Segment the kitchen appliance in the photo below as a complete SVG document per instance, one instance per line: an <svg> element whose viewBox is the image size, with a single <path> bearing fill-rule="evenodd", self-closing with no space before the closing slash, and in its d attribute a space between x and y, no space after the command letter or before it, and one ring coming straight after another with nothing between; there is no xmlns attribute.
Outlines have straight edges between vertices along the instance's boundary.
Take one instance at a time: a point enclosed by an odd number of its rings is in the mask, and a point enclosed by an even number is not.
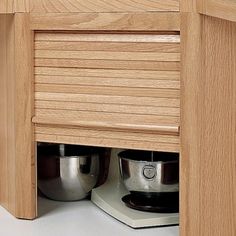
<svg viewBox="0 0 236 236"><path fill-rule="evenodd" d="M175 153L142 151L128 150L119 153L120 171L123 182L125 186L130 193L124 197L122 199L128 207L138 210L163 213L173 213L179 211L179 154Z"/></svg>
<svg viewBox="0 0 236 236"><path fill-rule="evenodd" d="M62 201L71 201L80 200L87 197L95 186L103 183L105 179L104 178L105 173L104 168L104 161L109 159L104 157L105 149L73 145L57 144L44 144L40 143L37 148L38 158L38 187L43 194L50 199Z"/></svg>
<svg viewBox="0 0 236 236"><path fill-rule="evenodd" d="M94 203L103 210L118 220L134 228L139 228L159 226L175 225L179 223L179 213L160 213L152 212L140 211L127 207L122 200L125 196L129 195L130 193L125 186L121 178L119 167L119 161L118 154L123 150L112 149L111 156L109 172L107 180L104 184L92 190L92 194L91 198Z"/></svg>

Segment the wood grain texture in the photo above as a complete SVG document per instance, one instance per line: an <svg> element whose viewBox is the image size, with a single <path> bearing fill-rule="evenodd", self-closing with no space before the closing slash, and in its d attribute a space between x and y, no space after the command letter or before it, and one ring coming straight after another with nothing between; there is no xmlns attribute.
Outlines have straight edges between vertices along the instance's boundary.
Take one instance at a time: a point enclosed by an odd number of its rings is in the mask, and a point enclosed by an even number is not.
<svg viewBox="0 0 236 236"><path fill-rule="evenodd" d="M31 0L31 12L38 12L42 13L44 12L48 13L73 12L128 12L135 12L158 11L179 11L179 0L164 0L166 1L158 0L154 1L146 0L137 0L139 1L131 0L127 1L123 0L96 0L92 1L82 0L55 0L51 1L47 0Z"/></svg>
<svg viewBox="0 0 236 236"><path fill-rule="evenodd" d="M14 148L10 148L15 146L14 123L14 117L11 110L14 110L14 97L12 86L13 88L14 76L14 64L12 63L14 60L14 50L12 46L14 43L14 19L13 15L0 15L0 58L0 92L1 96L0 103L0 204L10 211L11 213L15 214L16 201L15 200L16 196L15 189L15 157Z"/></svg>
<svg viewBox="0 0 236 236"><path fill-rule="evenodd" d="M231 21L236 22L236 1L234 0L200 0L198 3L198 10L200 13L215 17L220 18Z"/></svg>
<svg viewBox="0 0 236 236"><path fill-rule="evenodd" d="M30 0L14 0L14 12L17 13L28 13L30 10Z"/></svg>
<svg viewBox="0 0 236 236"><path fill-rule="evenodd" d="M182 102L181 123L181 222L181 235L185 236L221 236L223 235L232 236L236 235L236 223L235 219L236 203L236 192L235 188L236 180L236 160L235 156L236 138L236 83L235 79L236 71L236 24L219 19L191 14L184 14L182 19L183 25L182 31L183 53L182 62L185 66L182 71L182 77L181 98Z"/></svg>
<svg viewBox="0 0 236 236"><path fill-rule="evenodd" d="M99 129L96 127L89 128L81 127L63 127L63 125L57 126L51 124L50 126L46 125L36 124L36 134L35 136L37 141L60 143L75 144L98 146L110 147L119 148L121 147L130 149L151 150L164 151L175 152L179 152L179 136L171 134L161 134L149 132L149 133L126 131Z"/></svg>
<svg viewBox="0 0 236 236"><path fill-rule="evenodd" d="M46 124L50 126L60 125L68 128L74 126L80 129L87 128L94 128L98 129L128 132L149 133L178 135L180 110L179 106L180 84L179 64L180 58L179 49L180 35L150 35L142 33L134 34L85 34L77 32L68 33L60 32L53 33L47 32L38 32L35 36L35 45L41 45L39 49L35 49L35 116L33 120L36 124ZM55 43L65 43L68 47L67 51L60 48L54 49ZM86 47L92 46L87 52L82 49L82 45ZM101 142L93 137L94 145ZM141 147L140 141L136 141L137 147ZM142 146L150 148L146 141ZM135 148L135 140L132 140L132 147ZM40 137L51 137L48 133ZM114 145L112 141L104 145ZM178 52L168 52L173 49ZM54 48L47 48L51 44ZM124 145L121 139L120 144ZM171 143L171 150L174 150Z"/></svg>
<svg viewBox="0 0 236 236"><path fill-rule="evenodd" d="M0 3L0 14L16 13L20 13L29 12L29 0L1 0Z"/></svg>
<svg viewBox="0 0 236 236"><path fill-rule="evenodd" d="M72 13L59 13L37 14L31 14L31 29L36 30L92 30L96 31L100 30L121 31L179 31L180 27L180 18L179 13L164 12L160 13L153 12L151 13L82 13L78 14Z"/></svg>
<svg viewBox="0 0 236 236"><path fill-rule="evenodd" d="M156 35L134 34L129 35L127 34L82 34L74 32L70 34L60 33L43 33L40 32L35 35L35 44L42 42L49 43L66 41L68 46L72 42L75 49L80 47L81 42L85 45L88 39L89 44L100 42L101 48L88 51L74 50L67 51L41 48L35 50L35 94L36 120L48 120L64 124L92 126L111 127L123 129L138 129L139 131L143 129L147 131L151 129L159 131L161 126L166 127L178 127L179 121L179 91L180 87L179 66L180 57L179 53L158 52L162 44L179 45L179 35ZM139 42L144 49L152 45L152 52L146 52L137 50ZM123 49L121 53L119 50L124 43L130 46ZM119 47L110 51L109 46L114 44ZM80 117L79 122L77 117Z"/></svg>
<svg viewBox="0 0 236 236"><path fill-rule="evenodd" d="M29 16L26 14L16 14L11 16L2 15L1 18L1 62L1 73L3 73L1 77L1 111L1 156L0 160L1 172L0 170L1 178L0 191L1 195L0 200L3 205L16 217L30 219L35 218L36 214L36 190L35 183L36 179L35 174L34 148L33 141L33 131L31 123L32 111L32 50L32 39L29 27Z"/></svg>
<svg viewBox="0 0 236 236"><path fill-rule="evenodd" d="M14 0L1 0L0 3L0 13L3 14L10 13L14 13Z"/></svg>
<svg viewBox="0 0 236 236"><path fill-rule="evenodd" d="M198 1L200 2L201 0L180 0L180 12L184 13L185 12L197 12L197 3ZM203 0L204 1L206 0Z"/></svg>
<svg viewBox="0 0 236 236"><path fill-rule="evenodd" d="M29 14L15 14L15 115L16 113L15 122L16 148L16 167L18 171L16 178L16 190L17 194L16 215L17 217L31 219L35 218L37 213L36 174L34 144L34 132L31 120L33 115L33 48L33 36L30 30Z"/></svg>

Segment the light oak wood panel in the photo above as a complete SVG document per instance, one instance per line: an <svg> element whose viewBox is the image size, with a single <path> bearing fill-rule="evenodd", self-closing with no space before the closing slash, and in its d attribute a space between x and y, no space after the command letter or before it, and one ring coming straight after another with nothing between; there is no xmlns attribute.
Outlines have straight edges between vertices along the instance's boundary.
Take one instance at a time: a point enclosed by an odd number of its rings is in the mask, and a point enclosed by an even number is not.
<svg viewBox="0 0 236 236"><path fill-rule="evenodd" d="M121 33L113 32L115 33L99 32L95 33L97 34L91 33L90 34L77 31L69 31L69 33L63 32L58 33L48 32L44 32L36 33L35 38L35 42L40 41L46 41L47 43L52 42L60 42L67 43L76 42L78 47L78 42L82 42L87 43L91 42L96 43L103 43L108 46L111 43L119 43L120 45L124 43L132 43L133 46L135 42L136 43L145 43L145 45L150 45L146 43L154 43L159 46L161 45L156 43L161 43L162 46L164 42L165 43L180 43L180 37L179 32L165 32L167 33L158 31L154 33L149 34L142 32L125 32Z"/></svg>
<svg viewBox="0 0 236 236"><path fill-rule="evenodd" d="M30 11L30 0L14 0L14 12L17 13L26 13Z"/></svg>
<svg viewBox="0 0 236 236"><path fill-rule="evenodd" d="M115 69L120 70L118 69L143 70L157 70L172 71L176 71L180 70L180 66L179 62L172 62L146 61L116 60L94 60L64 59L40 59L36 58L35 61L35 66L40 67L47 67L68 68L84 68L105 69Z"/></svg>
<svg viewBox="0 0 236 236"><path fill-rule="evenodd" d="M42 67L35 67L35 75L47 75L51 76L80 77L86 77L111 78L132 79L146 79L167 80L175 80L179 81L180 79L180 71L164 71L132 70L122 70L100 69L88 69L68 68L64 68Z"/></svg>
<svg viewBox="0 0 236 236"><path fill-rule="evenodd" d="M73 42L47 41L48 42L42 41L36 41L35 44L35 49L38 50L46 50L75 51L77 52L84 51L88 52L93 51L119 52L146 52L150 53L154 52L163 53L179 53L180 51L180 44L178 43L155 43L149 42L151 43L145 42L146 43L138 42L130 42L132 43L126 42L121 43L119 42L84 42L82 41L78 44L77 42Z"/></svg>
<svg viewBox="0 0 236 236"><path fill-rule="evenodd" d="M38 109L45 109L66 110L85 111L106 112L118 113L131 114L143 114L150 115L171 116L179 116L180 112L179 108L171 107L168 106L164 107L142 106L135 107L134 105L130 105L110 104L88 103L68 102L62 102L54 101L56 102L48 101L37 101L36 99L35 104L35 108Z"/></svg>
<svg viewBox="0 0 236 236"><path fill-rule="evenodd" d="M110 31L179 31L180 27L180 17L179 13L164 12L162 13L82 13L78 14L72 13L59 13L55 14L51 13L45 14L31 14L31 29L36 30L92 30L97 31L101 30Z"/></svg>
<svg viewBox="0 0 236 236"><path fill-rule="evenodd" d="M164 125L162 126L172 125L179 126L179 116L158 116L142 114L142 115L135 114L135 115L131 114L121 113L101 112L91 111L87 112L85 111L65 110L43 109L35 109L35 116L41 118L52 120L52 119L57 120L63 120L68 122L72 124L75 123L78 119L82 121L91 122L105 123L110 124L108 123L121 124L127 128L134 126L144 126L146 125L151 127L159 126Z"/></svg>
<svg viewBox="0 0 236 236"><path fill-rule="evenodd" d="M117 132L136 132L146 134L154 133L160 135L178 136L179 122L180 70L179 72L180 56L178 50L180 40L179 35L155 34L140 33L108 34L99 33L87 34L74 31L70 33L60 32L37 32L35 36L35 45L41 45L39 49L35 49L35 115L33 122L39 125L44 124L51 127L62 126L67 130L74 126L81 130L85 127ZM52 43L64 43L72 47L68 52L64 49L46 48ZM80 45L91 45L90 51L85 51ZM101 141L94 136L91 140L95 144ZM176 150L176 144L170 143L169 149ZM177 52L168 52L172 44ZM121 144L125 141L121 137L117 137ZM134 148L135 140L128 140ZM48 133L42 135L47 137L52 136ZM58 138L67 135L60 133ZM77 140L77 134L71 140ZM137 143L137 149L140 145L140 139ZM149 147L146 142L142 147ZM102 45L99 49L94 45ZM167 51L163 50L168 44ZM168 147L168 142L163 146ZM137 49L140 43L141 49ZM114 140L108 144L104 144L109 146ZM125 50L124 45L128 46Z"/></svg>
<svg viewBox="0 0 236 236"><path fill-rule="evenodd" d="M14 0L1 0L0 3L0 13L3 14L10 13L14 13Z"/></svg>
<svg viewBox="0 0 236 236"><path fill-rule="evenodd" d="M199 0L198 3L198 8L199 12L207 15L216 17L236 22L236 1L234 0Z"/></svg>
<svg viewBox="0 0 236 236"><path fill-rule="evenodd" d="M33 130L31 122L32 112L32 67L32 50L31 46L33 42L32 36L29 27L29 18L28 14L16 14L13 16L1 15L1 44L3 52L0 54L1 58L1 73L3 73L0 79L3 86L0 86L2 103L0 116L1 118L1 155L0 159L1 163L0 178L3 183L0 184L1 202L13 215L19 218L31 219L36 217L36 185L33 137Z"/></svg>
<svg viewBox="0 0 236 236"><path fill-rule="evenodd" d="M234 236L236 233L236 223L235 219L236 203L236 163L235 152L236 143L235 139L236 133L236 83L235 79L236 71L236 24L231 22L209 17L189 14L183 16L183 28L182 32L183 42L183 62L185 66L182 71L183 85L181 88L182 98L181 129L181 202L181 235L192 236L223 236L221 235Z"/></svg>
<svg viewBox="0 0 236 236"><path fill-rule="evenodd" d="M13 114L11 115L14 101L13 100L12 84L14 81L14 64L11 62L14 61L14 48L11 46L14 45L14 27L13 25L14 19L13 15L0 15L0 71L0 92L1 96L0 103L0 204L10 211L11 213L15 214L16 201L15 200L15 163L14 148L9 148L15 146L14 129L14 118Z"/></svg>
<svg viewBox="0 0 236 236"><path fill-rule="evenodd" d="M180 12L197 12L197 2L202 1L200 0L180 0Z"/></svg>
<svg viewBox="0 0 236 236"><path fill-rule="evenodd" d="M42 58L51 59L49 58L58 59L77 59L84 60L82 59L91 60L114 60L114 58L117 60L123 60L144 61L176 61L180 61L180 53L169 53L165 52L163 53L159 53L153 52L155 53L135 52L117 52L97 51L95 50L91 52L87 51L76 51L54 50L35 50L35 58Z"/></svg>
<svg viewBox="0 0 236 236"><path fill-rule="evenodd" d="M137 132L117 131L111 130L95 129L97 128L91 129L84 129L73 127L68 128L55 126L40 125L36 125L35 133L40 134L50 134L57 135L70 136L79 137L79 136L83 137L87 137L89 136L95 138L120 139L126 140L141 141L145 140L146 141L155 142L166 143L179 144L179 139L178 132L176 132L176 135L152 133L151 132L147 133L142 133L142 135L137 135Z"/></svg>
<svg viewBox="0 0 236 236"><path fill-rule="evenodd" d="M38 101L55 101L68 102L89 103L110 104L131 105L138 106L143 105L143 106L164 107L162 106L178 107L180 106L180 102L179 97L177 98L164 98L160 97L156 98L150 97L143 97L121 96L100 95L76 94L54 93L39 92L35 92L35 100Z"/></svg>
<svg viewBox="0 0 236 236"><path fill-rule="evenodd" d="M37 213L36 175L34 143L34 132L31 120L33 115L33 34L30 30L29 21L29 14L15 14L15 88L15 124L16 146L16 167L18 171L16 177L16 191L17 195L16 214L19 218L23 218L32 219L36 217Z"/></svg>
<svg viewBox="0 0 236 236"><path fill-rule="evenodd" d="M154 1L148 0L137 1L133 0L96 0L92 1L82 0L61 0L63 1L55 0L51 1L47 0L31 0L31 12L57 12L55 13L64 12L135 12L158 11L179 11L179 0L164 0L166 1L158 0Z"/></svg>
<svg viewBox="0 0 236 236"><path fill-rule="evenodd" d="M29 0L1 0L0 3L0 14L18 13L23 12L21 13L28 12L29 12Z"/></svg>
<svg viewBox="0 0 236 236"><path fill-rule="evenodd" d="M107 122L104 120L93 120L89 119L85 120L75 120L69 121L65 119L58 117L57 119L48 117L39 117L35 116L32 120L34 124L41 125L56 126L70 128L76 127L77 128L91 128L107 130L127 131L130 131L142 133L150 133L170 135L174 135L175 136L179 134L179 127L175 124L166 124L166 120L162 117L158 117L157 119L159 118L159 124L161 125L137 124L131 124L112 121L113 122Z"/></svg>
<svg viewBox="0 0 236 236"><path fill-rule="evenodd" d="M134 149L155 151L175 152L179 152L179 145L175 144L165 143L152 142L148 141L143 141L139 142L131 140L113 139L114 140L110 139L103 138L105 139L86 137L79 137L58 135L36 134L35 137L36 137L36 141L41 142L58 143L73 144L77 144L93 146L111 147L116 148ZM137 135L139 135L138 132Z"/></svg>
<svg viewBox="0 0 236 236"><path fill-rule="evenodd" d="M74 94L101 95L120 96L144 97L161 98L178 98L179 96L179 89L160 89L142 88L122 87L124 88L119 87L103 86L86 86L72 85L68 85L62 84L64 85L52 84L35 84L35 92L55 93Z"/></svg>
<svg viewBox="0 0 236 236"><path fill-rule="evenodd" d="M120 77L113 77L109 78L99 77L90 77L62 76L57 75L59 76L52 75L54 76L40 75L35 75L35 81L36 85L39 84L54 84L61 85L59 84L70 85L78 85L99 86L121 87L138 88L149 88L170 89L180 89L180 81L174 80L164 80L142 79L128 79Z"/></svg>
<svg viewBox="0 0 236 236"><path fill-rule="evenodd" d="M117 147L141 149L164 151L179 152L179 136L170 135L166 134L166 135L154 133L145 133L121 131L96 129L97 128L90 129L75 127L68 128L64 127L54 126L36 125L36 141L58 142L74 144L81 143L87 145L86 142L90 145L112 147Z"/></svg>

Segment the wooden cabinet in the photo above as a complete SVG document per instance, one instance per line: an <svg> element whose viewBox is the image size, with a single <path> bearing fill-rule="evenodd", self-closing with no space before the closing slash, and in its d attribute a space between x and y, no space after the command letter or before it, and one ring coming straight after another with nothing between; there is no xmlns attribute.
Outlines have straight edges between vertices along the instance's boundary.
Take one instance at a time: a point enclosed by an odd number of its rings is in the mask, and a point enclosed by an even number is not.
<svg viewBox="0 0 236 236"><path fill-rule="evenodd" d="M98 0L94 1L76 0L24 0L5 0L0 3L0 13L16 13L0 15L0 91L2 97L0 104L0 203L18 218L33 219L37 214L35 156L35 141L54 142L124 148L177 152L181 152L180 193L181 198L180 219L181 236L235 236L235 184L236 180L235 161L235 107L236 23L201 15L197 12L235 21L235 3L231 1L217 1L173 0L162 1L140 0Z"/></svg>

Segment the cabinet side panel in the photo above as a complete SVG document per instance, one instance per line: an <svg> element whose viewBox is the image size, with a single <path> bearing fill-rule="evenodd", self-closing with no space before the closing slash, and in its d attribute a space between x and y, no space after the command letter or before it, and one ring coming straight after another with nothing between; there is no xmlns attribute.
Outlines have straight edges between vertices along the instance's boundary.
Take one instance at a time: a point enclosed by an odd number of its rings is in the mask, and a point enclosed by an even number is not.
<svg viewBox="0 0 236 236"><path fill-rule="evenodd" d="M16 204L16 216L20 218L24 218L31 219L36 217L36 181L35 158L33 137L32 112L33 93L32 91L33 87L32 85L33 77L32 73L33 67L33 38L29 26L29 14L15 14L15 69L16 73L15 78L15 114L16 112L15 121L16 154L16 189L17 193Z"/></svg>
<svg viewBox="0 0 236 236"><path fill-rule="evenodd" d="M236 88L235 76L236 72L236 24L211 17L200 16L202 20L199 22L198 16L191 18L187 18L188 26L186 27L183 40L185 52L183 55L183 64L185 67L182 72L182 114L181 123L182 127L181 131L182 139L181 185L182 189L181 198L181 208L182 212L181 221L181 235L185 236L219 236L223 235L232 236L236 235L236 224L235 220L236 202L236 193L235 189L236 177L235 140L236 132L236 98L235 94ZM196 53L188 52L188 45L191 45ZM195 33L191 32L190 28L194 28ZM198 27L189 26L196 23ZM201 47L198 46L200 41Z"/></svg>
<svg viewBox="0 0 236 236"><path fill-rule="evenodd" d="M181 236L190 236L196 235L200 236L200 230L199 225L200 221L199 216L200 203L199 188L200 178L199 174L200 168L200 160L199 162L200 154L200 134L198 118L196 114L199 114L201 107L198 95L200 90L198 82L201 72L200 68L201 60L201 38L200 34L201 26L201 20L199 14L183 13L181 15L181 73L181 89L180 87L181 95L181 115L180 113L181 120L180 124L181 128L181 170L180 203L181 221L180 225L181 227Z"/></svg>
<svg viewBox="0 0 236 236"><path fill-rule="evenodd" d="M15 215L15 150L14 121L14 54L14 19L13 15L0 15L0 81L0 92L1 96L0 103L0 203L14 215Z"/></svg>

